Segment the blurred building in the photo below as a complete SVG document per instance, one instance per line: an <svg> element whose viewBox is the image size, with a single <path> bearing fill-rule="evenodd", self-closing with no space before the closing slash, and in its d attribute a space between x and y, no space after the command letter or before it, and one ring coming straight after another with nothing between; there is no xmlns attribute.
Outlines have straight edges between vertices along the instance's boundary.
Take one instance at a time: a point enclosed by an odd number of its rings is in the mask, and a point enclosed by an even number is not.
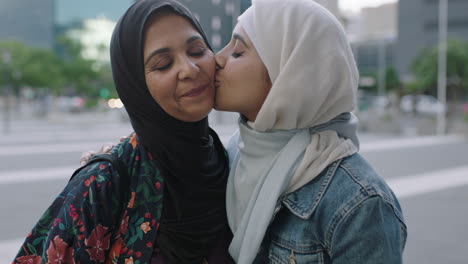
<svg viewBox="0 0 468 264"><path fill-rule="evenodd" d="M29 45L50 49L54 48L54 45L56 36L62 34L71 29L76 29L86 25L85 20L100 18L104 17L115 22L122 15L132 2L132 0L79 0L81 1L70 0L0 0L0 40L13 39L17 40Z"/></svg>
<svg viewBox="0 0 468 264"><path fill-rule="evenodd" d="M215 51L219 51L225 45L230 41L232 30L237 18L240 13L241 4L241 0L178 0L185 5L192 11L199 21L208 37L210 43Z"/></svg>
<svg viewBox="0 0 468 264"><path fill-rule="evenodd" d="M398 38L396 50L397 60L397 68L399 72L403 77L403 80L411 80L411 76L409 67L416 56L420 53L421 49L437 46L438 40L438 18L439 0L399 0L398 15ZM448 38L468 40L468 0L448 0Z"/></svg>
<svg viewBox="0 0 468 264"><path fill-rule="evenodd" d="M380 39L368 39L360 41L355 41L351 43L351 45L359 70L362 75L371 74L376 74L380 67L391 68L396 68L396 58L395 54L396 50L396 38L382 38ZM382 65L381 57L385 58L384 64Z"/></svg>
<svg viewBox="0 0 468 264"><path fill-rule="evenodd" d="M54 0L0 0L0 41L7 40L17 40L29 45L49 49L53 47L54 43Z"/></svg>
<svg viewBox="0 0 468 264"><path fill-rule="evenodd" d="M74 28L71 28L65 32L68 37L77 41L83 46L82 56L85 58L94 60L101 65L110 63L110 42L113 30L115 28L116 22L104 17L99 17L97 18L92 18L83 20L80 25Z"/></svg>
<svg viewBox="0 0 468 264"><path fill-rule="evenodd" d="M349 14L346 19L347 23L347 32L360 73L364 76L369 75L376 75L381 67L387 68L391 67L395 68L396 60L397 18L397 13L398 7L396 2L375 7L363 8L359 13L353 14Z"/></svg>
<svg viewBox="0 0 468 264"><path fill-rule="evenodd" d="M387 39L396 37L397 33L397 13L398 7L397 3L390 3L375 7L364 8L361 10L362 24L361 38L366 39Z"/></svg>

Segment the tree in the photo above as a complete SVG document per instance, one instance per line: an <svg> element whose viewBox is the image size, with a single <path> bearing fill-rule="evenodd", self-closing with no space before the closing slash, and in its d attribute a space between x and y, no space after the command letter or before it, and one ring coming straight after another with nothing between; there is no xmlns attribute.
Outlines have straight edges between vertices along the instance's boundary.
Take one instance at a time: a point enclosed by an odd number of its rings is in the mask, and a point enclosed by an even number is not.
<svg viewBox="0 0 468 264"><path fill-rule="evenodd" d="M453 101L458 99L462 95L466 96L468 92L468 43L457 40L449 40L447 47L447 73L448 99ZM436 91L438 74L438 50L436 46L428 49L424 49L415 59L412 63L411 68L415 78L414 82L407 86L406 92L411 93L430 93L435 95Z"/></svg>
<svg viewBox="0 0 468 264"><path fill-rule="evenodd" d="M63 85L67 88L68 91L84 95L89 95L96 94L97 89L96 83L99 76L97 66L95 65L95 61L83 58L82 53L82 47L80 43L64 36L60 36L58 40L59 51L61 49L62 65L62 72L64 81Z"/></svg>
<svg viewBox="0 0 468 264"><path fill-rule="evenodd" d="M21 86L41 87L52 88L55 92L60 92L61 82L61 63L59 58L51 51L43 49L30 47L22 43L15 41L0 42L0 51L9 53L11 57L10 61L4 70L6 71L7 80L6 80L2 80L2 85L6 85L5 81L11 86L17 95Z"/></svg>
<svg viewBox="0 0 468 264"><path fill-rule="evenodd" d="M385 69L385 93L396 91L399 95L400 94L400 90L402 86L398 74L394 68L393 67L389 67ZM374 81L366 86L360 86L360 89L362 89L366 91L375 94L379 93L378 92L378 76L376 72L368 72L366 73L361 73L361 78L369 78L373 80L375 80Z"/></svg>

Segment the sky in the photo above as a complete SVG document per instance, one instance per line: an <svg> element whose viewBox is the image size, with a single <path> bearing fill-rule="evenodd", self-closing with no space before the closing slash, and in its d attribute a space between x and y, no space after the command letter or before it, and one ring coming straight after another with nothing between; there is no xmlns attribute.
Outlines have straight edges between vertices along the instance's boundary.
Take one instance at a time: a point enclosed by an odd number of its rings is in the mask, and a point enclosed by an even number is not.
<svg viewBox="0 0 468 264"><path fill-rule="evenodd" d="M60 0L55 2L56 21L60 24L66 24L75 20L81 20L85 18L95 18L96 15L101 16L117 21L119 18L126 10L131 4L134 0L78 0L80 1L72 0Z"/></svg>
<svg viewBox="0 0 468 264"><path fill-rule="evenodd" d="M357 11L363 7L373 7L381 5L387 3L393 3L398 1L396 0L339 0L339 5L340 9L348 11L356 12Z"/></svg>

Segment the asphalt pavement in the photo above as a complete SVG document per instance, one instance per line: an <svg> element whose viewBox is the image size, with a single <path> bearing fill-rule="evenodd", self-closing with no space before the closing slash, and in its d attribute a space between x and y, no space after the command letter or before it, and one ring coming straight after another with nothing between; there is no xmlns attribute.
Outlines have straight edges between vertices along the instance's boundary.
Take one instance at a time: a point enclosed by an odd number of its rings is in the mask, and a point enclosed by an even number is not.
<svg viewBox="0 0 468 264"><path fill-rule="evenodd" d="M457 135L441 137L401 137L389 135L361 134L361 152L376 169L388 182L400 199L409 232L404 258L406 263L442 264L468 264L468 229L466 223L468 216L468 149L468 139ZM56 115L48 119L31 119L13 120L10 133L0 136L0 220L0 263L10 263L22 241L40 216L64 186L73 172L78 166L80 154L84 151L97 149L104 143L117 142L120 137L129 134L132 130L128 122L122 122L120 113L111 113L72 115ZM234 123L214 126L225 143L235 128Z"/></svg>

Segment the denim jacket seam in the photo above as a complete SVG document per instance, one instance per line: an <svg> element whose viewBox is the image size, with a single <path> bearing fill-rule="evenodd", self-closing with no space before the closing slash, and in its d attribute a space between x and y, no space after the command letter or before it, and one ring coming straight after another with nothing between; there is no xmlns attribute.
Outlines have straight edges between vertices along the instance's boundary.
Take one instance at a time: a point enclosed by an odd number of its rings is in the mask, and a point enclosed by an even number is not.
<svg viewBox="0 0 468 264"><path fill-rule="evenodd" d="M306 220L310 218L312 214L315 210L322 199L331 181L336 174L337 170L340 166L342 159L340 159L330 164L329 168L327 169L325 177L321 186L318 193L312 203L312 207L308 207L306 208L298 206L296 203L292 202L286 198L282 202L287 209L294 215L304 220Z"/></svg>
<svg viewBox="0 0 468 264"><path fill-rule="evenodd" d="M370 185L367 181L363 180L360 180L355 177L355 174L352 169L345 165L347 164L343 163L339 166L345 171L346 171L350 178L356 183L369 195L371 195L370 191L368 187L370 187ZM377 193L372 187L372 193Z"/></svg>
<svg viewBox="0 0 468 264"><path fill-rule="evenodd" d="M353 205L351 206L346 206L341 210L335 216L332 220L327 235L326 244L328 244L328 251L331 256L333 253L333 240L337 229L349 215L353 212L365 201L371 198L381 196L377 194L375 195L368 195L360 192L360 194L355 196L347 202L347 205Z"/></svg>
<svg viewBox="0 0 468 264"><path fill-rule="evenodd" d="M301 254L316 253L324 251L324 247L321 242L313 241L313 242L321 247L317 249L313 249L314 247L310 245L306 245L301 243L297 244L293 244L288 241L285 240L275 236L271 237L271 242L276 245L285 249L292 250L296 252Z"/></svg>
<svg viewBox="0 0 468 264"><path fill-rule="evenodd" d="M387 203L391 206L394 212L394 213L400 221L401 222L406 226L401 210L396 207L395 203L395 199L390 195L389 195L385 192L382 190L380 191L376 190L381 188L377 187L363 180L359 180L356 178L354 173L347 167L345 163L343 163L339 166L344 169L353 180L354 181L361 186L363 190L368 194L366 195L373 196L377 195L379 196ZM361 183L364 182L365 184Z"/></svg>

